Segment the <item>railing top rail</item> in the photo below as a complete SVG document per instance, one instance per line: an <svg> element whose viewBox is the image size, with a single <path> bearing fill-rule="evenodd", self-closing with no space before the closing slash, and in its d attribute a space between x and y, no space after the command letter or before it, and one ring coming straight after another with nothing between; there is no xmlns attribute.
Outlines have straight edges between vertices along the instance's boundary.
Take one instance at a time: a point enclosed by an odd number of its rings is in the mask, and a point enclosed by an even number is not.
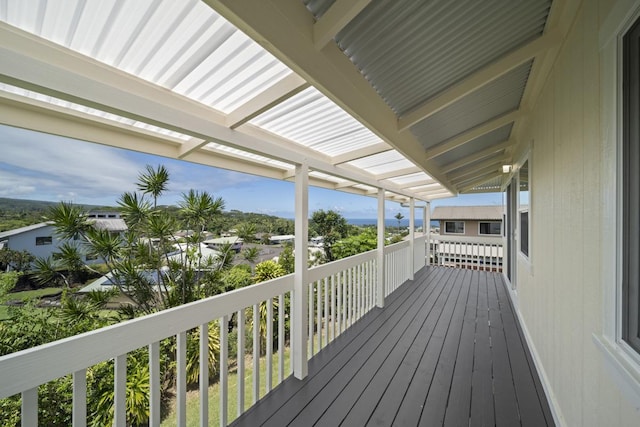
<svg viewBox="0 0 640 427"><path fill-rule="evenodd" d="M293 290L294 279L292 274L260 283L128 321L0 357L0 398L7 397L38 386L52 380L126 353L229 314L262 301Z"/></svg>
<svg viewBox="0 0 640 427"><path fill-rule="evenodd" d="M410 241L404 241L397 243L387 246L385 246L384 251L385 255L386 254L401 250L410 246Z"/></svg>
<svg viewBox="0 0 640 427"><path fill-rule="evenodd" d="M324 278L368 261L376 259L376 250L372 250L367 252L362 253L342 259L310 268L308 272L308 280L310 283Z"/></svg>
<svg viewBox="0 0 640 427"><path fill-rule="evenodd" d="M430 238L431 242L444 242L467 243L492 244L493 245L503 245L503 240L502 236L488 237L490 236L466 236L444 235L432 234Z"/></svg>

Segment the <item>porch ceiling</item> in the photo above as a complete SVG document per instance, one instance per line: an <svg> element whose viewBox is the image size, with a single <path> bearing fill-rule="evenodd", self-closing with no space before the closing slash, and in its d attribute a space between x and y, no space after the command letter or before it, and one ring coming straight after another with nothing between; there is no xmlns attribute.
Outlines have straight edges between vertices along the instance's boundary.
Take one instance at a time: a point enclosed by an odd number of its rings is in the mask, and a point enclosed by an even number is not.
<svg viewBox="0 0 640 427"><path fill-rule="evenodd" d="M522 123L571 20L572 0L548 0L481 2L465 0L456 3L402 0L260 0L106 0L98 2L68 0L62 8L57 2L41 0L7 0L0 3L0 123L28 128L279 179L292 179L296 163L309 163L311 184L371 196L381 188L389 199L405 203L411 196L424 201L464 192L497 191L504 184L500 164L512 163L518 126Z"/></svg>

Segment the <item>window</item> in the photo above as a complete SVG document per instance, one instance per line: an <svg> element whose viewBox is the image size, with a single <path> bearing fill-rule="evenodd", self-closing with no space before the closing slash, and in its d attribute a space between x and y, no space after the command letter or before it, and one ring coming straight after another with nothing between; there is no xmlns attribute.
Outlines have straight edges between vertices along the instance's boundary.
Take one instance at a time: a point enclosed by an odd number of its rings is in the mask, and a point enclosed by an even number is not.
<svg viewBox="0 0 640 427"><path fill-rule="evenodd" d="M52 243L52 238L51 236L47 236L45 237L36 237L36 246L51 245Z"/></svg>
<svg viewBox="0 0 640 427"><path fill-rule="evenodd" d="M638 19L623 37L622 80L622 102L623 106L622 131L622 233L622 339L634 349L640 353L640 234L640 95L640 58L638 54L640 47L640 19Z"/></svg>
<svg viewBox="0 0 640 427"><path fill-rule="evenodd" d="M479 235L502 235L502 228L500 222L479 222Z"/></svg>
<svg viewBox="0 0 640 427"><path fill-rule="evenodd" d="M529 257L529 229L530 191L529 168L529 160L526 160L522 165L519 171L518 177L519 185L518 190L519 188L519 222L520 228L519 232L520 242L520 252L527 257Z"/></svg>
<svg viewBox="0 0 640 427"><path fill-rule="evenodd" d="M464 234L465 232L465 225L464 221L446 221L445 224L445 233L450 234Z"/></svg>

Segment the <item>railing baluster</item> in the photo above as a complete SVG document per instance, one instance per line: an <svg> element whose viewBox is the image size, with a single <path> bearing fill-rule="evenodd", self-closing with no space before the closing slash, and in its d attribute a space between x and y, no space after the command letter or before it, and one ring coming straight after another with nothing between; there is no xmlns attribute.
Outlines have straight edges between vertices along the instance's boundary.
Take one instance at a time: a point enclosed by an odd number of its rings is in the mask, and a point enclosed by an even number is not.
<svg viewBox="0 0 640 427"><path fill-rule="evenodd" d="M322 286L321 281L315 281L316 295L316 318L317 322L316 326L317 342L317 351L319 352L322 348L322 290Z"/></svg>
<svg viewBox="0 0 640 427"><path fill-rule="evenodd" d="M177 334L177 355L176 359L177 363L177 380L176 393L177 391L176 401L177 425L182 427L186 425L186 395L187 391L186 386L186 358L187 336L187 331Z"/></svg>
<svg viewBox="0 0 640 427"><path fill-rule="evenodd" d="M22 399L21 406L21 426L24 427L38 426L38 389L37 387L22 392L21 395Z"/></svg>
<svg viewBox="0 0 640 427"><path fill-rule="evenodd" d="M160 376L160 341L152 342L148 347L149 357L149 383L150 391L149 402L150 406L149 425L151 427L159 427L161 419L161 399Z"/></svg>
<svg viewBox="0 0 640 427"><path fill-rule="evenodd" d="M313 284L311 283L309 284L308 299L309 299L308 304L308 340L309 346L308 357L309 359L313 356L314 352L314 315L313 317L314 309L314 301Z"/></svg>
<svg viewBox="0 0 640 427"><path fill-rule="evenodd" d="M126 393L127 361L127 354L116 356L114 366L114 424L118 426L122 426L126 425Z"/></svg>
<svg viewBox="0 0 640 427"><path fill-rule="evenodd" d="M219 422L221 427L228 425L228 340L229 318L228 316L222 316L219 321L219 339L220 343L219 370L219 393L220 397L219 406ZM203 420L201 418L201 425L204 426L208 424L203 424Z"/></svg>
<svg viewBox="0 0 640 427"><path fill-rule="evenodd" d="M259 399L260 367L260 343L261 339L260 332L260 304L254 304L253 307L253 382L252 403L255 404Z"/></svg>
<svg viewBox="0 0 640 427"><path fill-rule="evenodd" d="M326 276L323 281L324 293L324 339L325 346L328 344L329 340L329 294L328 278Z"/></svg>
<svg viewBox="0 0 640 427"><path fill-rule="evenodd" d="M332 274L330 279L331 287L331 320L330 339L332 342L335 338L336 334L336 297L335 278L335 274Z"/></svg>
<svg viewBox="0 0 640 427"><path fill-rule="evenodd" d="M209 344L208 323L200 324L199 345L199 372L200 410L200 425L203 427L208 426L209 422L208 421L208 395L209 371L208 367L209 351Z"/></svg>
<svg viewBox="0 0 640 427"><path fill-rule="evenodd" d="M284 324L284 306L285 302L284 295L282 294L278 296L279 307L278 305L278 383L282 382L284 378Z"/></svg>
<svg viewBox="0 0 640 427"><path fill-rule="evenodd" d="M237 363L237 416L239 417L244 412L245 402L245 326L245 309L242 309L237 312Z"/></svg>
<svg viewBox="0 0 640 427"><path fill-rule="evenodd" d="M73 373L73 390L72 407L73 405L72 414L72 423L73 427L82 427L86 426L87 417L87 413L86 409L87 405L87 391L86 368Z"/></svg>
<svg viewBox="0 0 640 427"><path fill-rule="evenodd" d="M265 386L266 393L270 392L272 387L273 369L272 365L273 359L272 355L273 351L273 299L267 299L267 314L266 337L266 364L265 362L266 382Z"/></svg>

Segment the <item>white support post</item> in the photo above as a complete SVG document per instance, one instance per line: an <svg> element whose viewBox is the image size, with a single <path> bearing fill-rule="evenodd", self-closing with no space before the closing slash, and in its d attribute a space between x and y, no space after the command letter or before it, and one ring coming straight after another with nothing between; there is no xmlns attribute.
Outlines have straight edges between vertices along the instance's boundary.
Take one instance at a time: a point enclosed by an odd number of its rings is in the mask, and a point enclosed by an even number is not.
<svg viewBox="0 0 640 427"><path fill-rule="evenodd" d="M410 202L410 210L409 225L410 231L409 235L410 241L410 246L409 267L410 265L409 274L409 280L413 280L415 271L415 199L411 197Z"/></svg>
<svg viewBox="0 0 640 427"><path fill-rule="evenodd" d="M307 249L308 243L308 164L296 165L295 174L295 254L294 259L295 267L292 320L293 331L292 354L295 378L304 379L308 373L307 340L307 326L308 299L307 295L308 283Z"/></svg>
<svg viewBox="0 0 640 427"><path fill-rule="evenodd" d="M425 251L425 265L428 266L431 264L431 243L430 232L431 228L430 223L431 223L430 216L431 218L430 206L430 202L426 202L423 213L423 232L425 236L425 242L426 246Z"/></svg>
<svg viewBox="0 0 640 427"><path fill-rule="evenodd" d="M378 189L378 204L377 211L378 215L377 224L377 269L376 292L376 306L382 308L384 307L385 297L384 287L385 271L385 259L384 255L385 239L385 206L384 189Z"/></svg>

